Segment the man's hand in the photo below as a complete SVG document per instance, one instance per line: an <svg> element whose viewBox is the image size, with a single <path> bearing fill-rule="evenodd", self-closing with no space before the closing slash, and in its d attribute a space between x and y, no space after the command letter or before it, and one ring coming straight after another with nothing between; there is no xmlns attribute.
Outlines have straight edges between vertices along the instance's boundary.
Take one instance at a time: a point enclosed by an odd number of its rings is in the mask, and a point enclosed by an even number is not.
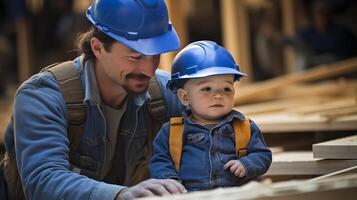
<svg viewBox="0 0 357 200"><path fill-rule="evenodd" d="M186 193L187 191L182 184L175 180L171 179L149 179L131 187L125 189L120 192L116 199L117 200L128 200L141 197L156 196L160 196L172 194Z"/></svg>
<svg viewBox="0 0 357 200"><path fill-rule="evenodd" d="M229 169L231 173L240 178L243 178L246 174L246 170L242 164L239 160L231 160L225 164L224 167L225 170Z"/></svg>

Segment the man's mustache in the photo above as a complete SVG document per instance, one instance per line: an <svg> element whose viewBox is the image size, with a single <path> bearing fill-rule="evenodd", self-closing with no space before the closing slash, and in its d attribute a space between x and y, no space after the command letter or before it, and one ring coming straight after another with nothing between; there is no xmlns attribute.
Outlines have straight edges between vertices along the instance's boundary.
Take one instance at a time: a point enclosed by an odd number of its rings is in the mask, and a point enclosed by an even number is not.
<svg viewBox="0 0 357 200"><path fill-rule="evenodd" d="M128 80L130 78L137 79L141 80L150 79L150 77L144 74L128 74L127 76Z"/></svg>

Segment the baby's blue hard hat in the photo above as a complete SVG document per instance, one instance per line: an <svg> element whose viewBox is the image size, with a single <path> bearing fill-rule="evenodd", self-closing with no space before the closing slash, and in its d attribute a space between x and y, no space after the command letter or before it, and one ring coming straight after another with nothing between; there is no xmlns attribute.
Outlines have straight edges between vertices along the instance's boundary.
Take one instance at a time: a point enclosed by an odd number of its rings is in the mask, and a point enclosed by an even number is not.
<svg viewBox="0 0 357 200"><path fill-rule="evenodd" d="M198 41L190 44L180 51L176 56L173 62L171 73L171 79L166 86L173 91L176 92L178 88L178 81L184 79L198 78L210 76L215 75L234 75L237 82L241 78L248 75L241 72L239 66L235 63L234 59L230 53L224 48L216 43L212 41Z"/></svg>
<svg viewBox="0 0 357 200"><path fill-rule="evenodd" d="M93 25L103 32L119 42L140 53L147 55L155 55L175 50L179 48L180 42L177 34L174 28L168 18L168 12L164 0L94 0L86 12L86 16Z"/></svg>

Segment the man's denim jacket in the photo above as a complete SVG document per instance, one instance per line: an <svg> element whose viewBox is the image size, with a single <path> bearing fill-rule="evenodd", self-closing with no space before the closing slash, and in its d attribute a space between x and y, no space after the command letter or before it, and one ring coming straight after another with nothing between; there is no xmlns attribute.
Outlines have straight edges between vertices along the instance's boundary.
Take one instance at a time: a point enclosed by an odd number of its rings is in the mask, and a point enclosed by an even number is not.
<svg viewBox="0 0 357 200"><path fill-rule="evenodd" d="M220 187L224 187L240 185L265 173L268 169L272 160L272 152L267 148L260 130L254 122L250 120L251 134L251 138L249 143L247 155L239 159L246 170L246 176L243 178L237 178L228 170L224 170L223 166L229 161L238 159L236 154L235 143L235 136L232 124L233 118L244 119L245 117L240 113L236 111L232 111L224 120L210 129L207 127L193 122L187 117L190 111L184 113L184 121L183 142L182 157L178 173L175 168L169 152L169 137L170 123L164 124L154 141L154 152L149 166L151 177L160 179L167 178L175 179L181 181L188 191L205 190Z"/></svg>
<svg viewBox="0 0 357 200"><path fill-rule="evenodd" d="M88 71L82 62L83 58L79 57L73 61L80 75L85 92L85 102L87 106L87 112L84 132L76 152L77 154L75 166L80 169L80 174L72 172L73 166L69 162L69 141L67 137L67 113L65 103L56 80L50 73L45 72L34 75L20 86L15 96L13 113L13 117L5 133L5 147L7 152L16 151L17 164L25 194L28 199L67 199L86 200L90 199L107 200L113 200L115 196L124 186L121 186L102 182L105 175L101 173L106 155L106 147L108 143L106 125L106 120L102 111L100 103L91 98L93 89L89 87L90 78ZM142 138L146 136L148 127L147 112L146 106L138 106L136 101L128 99L127 108L120 123L120 134L125 134L131 146L128 152L138 159L143 155L145 150ZM171 116L179 116L182 111L182 106L174 94L165 87L170 75L158 69L156 75L165 101L167 121ZM126 161L132 164L136 161Z"/></svg>

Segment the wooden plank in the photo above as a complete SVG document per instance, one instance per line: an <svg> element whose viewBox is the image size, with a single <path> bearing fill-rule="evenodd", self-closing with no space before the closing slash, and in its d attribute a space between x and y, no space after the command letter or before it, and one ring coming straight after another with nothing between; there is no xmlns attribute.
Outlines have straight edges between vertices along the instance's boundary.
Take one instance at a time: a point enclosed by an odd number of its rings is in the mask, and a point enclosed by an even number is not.
<svg viewBox="0 0 357 200"><path fill-rule="evenodd" d="M284 1L279 1L281 2L282 10L282 19L283 31L284 35L293 38L295 35L296 29L295 8L294 10L295 4L295 0L282 0ZM284 47L284 58L285 64L287 67L287 72L291 73L292 72L296 71L296 53L293 47L286 45Z"/></svg>
<svg viewBox="0 0 357 200"><path fill-rule="evenodd" d="M350 95L352 96L356 94L357 88L357 81L355 80L339 80L335 81L328 81L311 84L294 84L286 87L279 91L278 96L277 94L276 98L292 98L303 97L305 98L311 96L324 96L322 97L333 96Z"/></svg>
<svg viewBox="0 0 357 200"><path fill-rule="evenodd" d="M297 132L330 131L350 131L357 130L357 115L343 116L331 121L327 118L323 118L318 115L303 115L305 116L290 114L292 113L280 113L278 114L271 114L259 115L251 117L258 125L261 130L264 134L275 133L293 132Z"/></svg>
<svg viewBox="0 0 357 200"><path fill-rule="evenodd" d="M357 165L357 160L339 160L325 159L313 158L313 152L302 151L304 152L286 152L278 153L273 155L273 160L270 168L264 176L271 176L292 175L323 175Z"/></svg>
<svg viewBox="0 0 357 200"><path fill-rule="evenodd" d="M315 113L324 113L334 111L345 108L353 109L353 108L357 107L357 104L356 97L352 96L348 96L350 97L340 98L335 98L334 101L329 102L325 102L318 105L308 105L302 106L298 108L292 108L287 110L287 112L293 112L299 114L303 114L303 115Z"/></svg>
<svg viewBox="0 0 357 200"><path fill-rule="evenodd" d="M309 97L289 99L284 99L259 103L235 106L234 109L235 109L249 116L253 117L260 114L267 114L265 113L271 114L277 112L284 112L289 109L293 108L297 108L304 105L321 104L319 103L329 102L333 99L329 98L320 98L312 96L309 96Z"/></svg>
<svg viewBox="0 0 357 200"><path fill-rule="evenodd" d="M334 111L329 110L324 112L320 112L319 115L324 118L325 118L330 121L336 120L336 119L344 116L355 115L357 114L357 107L349 107L345 108L340 108L337 110L332 110Z"/></svg>
<svg viewBox="0 0 357 200"><path fill-rule="evenodd" d="M292 100L292 98L296 99L297 98L303 99L307 98L326 97L349 96L356 95L357 87L357 81L353 80L339 80L337 81L328 81L311 84L306 83L304 84L298 83L300 84L293 84L277 90L272 91L268 93L264 93L251 99L253 101L245 103L254 103L265 102L269 101L287 99ZM241 89L244 92L244 86L241 88L237 84L236 89L236 93L241 93Z"/></svg>
<svg viewBox="0 0 357 200"><path fill-rule="evenodd" d="M321 66L306 71L302 73L294 73L272 79L243 87L243 86L238 87L235 98L235 104L239 104L248 103L254 102L257 97L258 99L262 95L271 93L281 89L291 84L300 83L308 81L320 80L326 78L333 77L355 71L357 71L357 57L337 62L332 64L320 65Z"/></svg>
<svg viewBox="0 0 357 200"><path fill-rule="evenodd" d="M319 176L319 177L308 180L309 181L317 181L323 179L330 178L335 176L339 176L349 174L357 174L357 165L355 166L354 166L341 170L334 172L321 176Z"/></svg>
<svg viewBox="0 0 357 200"><path fill-rule="evenodd" d="M184 194L171 195L160 197L151 197L143 198L143 200L189 200L193 199L198 200L246 200L250 199L261 200L302 200L306 199L323 200L334 200L343 198L345 200L352 200L356 199L357 181L357 174L352 175L340 176L314 181L288 181L276 183L262 182L263 183L251 182L241 187L220 188L208 191L201 191Z"/></svg>
<svg viewBox="0 0 357 200"><path fill-rule="evenodd" d="M31 50L31 45L30 41L31 35L30 29L28 25L28 23L26 19L20 19L15 22L16 34L17 43L18 71L18 79L21 83L22 82L29 78L31 74L31 53L30 48Z"/></svg>
<svg viewBox="0 0 357 200"><path fill-rule="evenodd" d="M313 157L316 158L337 159L357 159L357 135L352 136L329 141L315 144L313 146Z"/></svg>
<svg viewBox="0 0 357 200"><path fill-rule="evenodd" d="M190 2L187 0L176 1L172 0L166 0L166 3L169 11L170 19L180 39L181 47L181 48L185 47L188 43L188 30L187 23L188 7ZM161 55L161 58L159 66L162 69L166 71L171 71L171 66L174 58L178 51L177 49L177 51L165 53Z"/></svg>

